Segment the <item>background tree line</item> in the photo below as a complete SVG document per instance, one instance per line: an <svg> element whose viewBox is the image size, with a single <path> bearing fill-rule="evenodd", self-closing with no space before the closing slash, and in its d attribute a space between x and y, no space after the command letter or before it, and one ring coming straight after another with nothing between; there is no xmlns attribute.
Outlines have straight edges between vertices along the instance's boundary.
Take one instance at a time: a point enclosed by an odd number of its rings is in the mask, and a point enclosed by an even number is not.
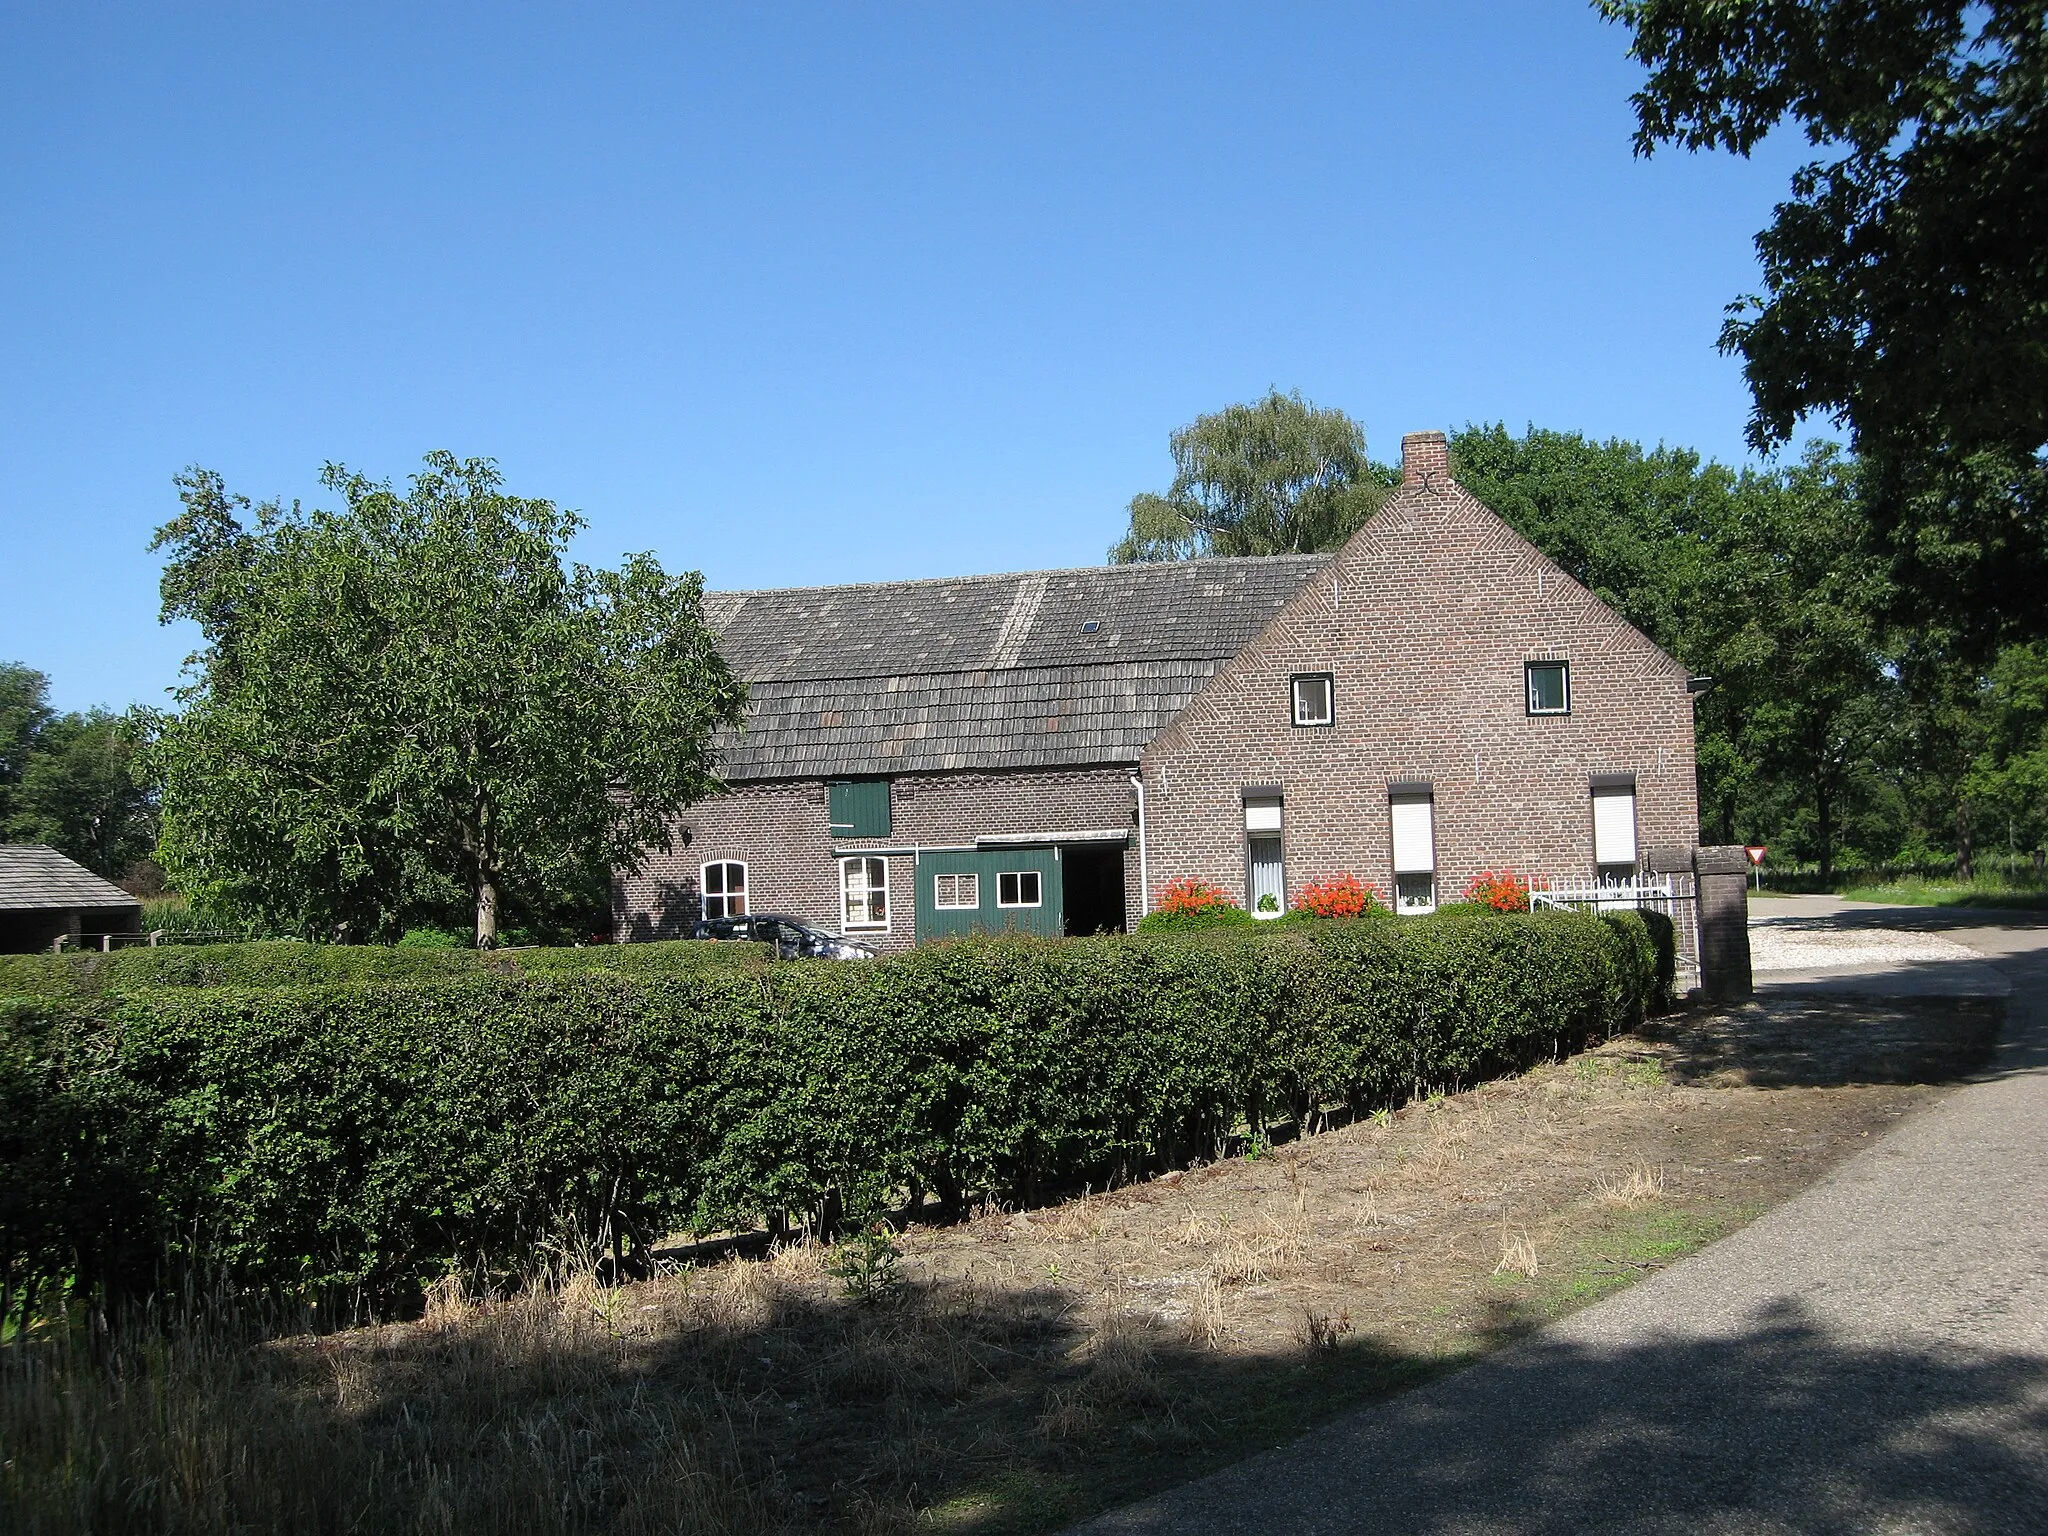
<svg viewBox="0 0 2048 1536"><path fill-rule="evenodd" d="M146 886L154 872L145 866L156 843L155 798L138 766L137 751L148 734L148 718L136 714L116 715L103 710L58 713L49 706L49 677L23 664L0 661L0 841L48 844L108 879L120 880L139 875Z"/></svg>
<svg viewBox="0 0 2048 1536"><path fill-rule="evenodd" d="M1451 437L1452 470L1463 485L1644 632L1715 685L1698 703L1701 838L1716 843L1759 841L1833 879L1838 865L1953 865L1967 879L1989 850L2027 856L2048 836L2048 653L2036 639L1982 645L1983 626L1948 623L1905 589L1873 505L1886 493L1870 463L1829 443L1782 469L1732 469L1691 451L1533 428L1518 436L1497 425L1469 426ZM1132 498L1127 534L1110 555L1124 561L1334 550L1380 505L1400 472L1368 457L1363 429L1343 413L1276 392L1198 419L1171 439L1176 476L1165 491Z"/></svg>

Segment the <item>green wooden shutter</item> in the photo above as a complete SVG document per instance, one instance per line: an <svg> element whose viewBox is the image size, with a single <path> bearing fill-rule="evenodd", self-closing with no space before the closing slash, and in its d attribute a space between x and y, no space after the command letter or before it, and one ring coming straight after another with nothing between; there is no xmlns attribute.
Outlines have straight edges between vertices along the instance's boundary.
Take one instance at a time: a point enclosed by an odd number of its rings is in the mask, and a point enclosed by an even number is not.
<svg viewBox="0 0 2048 1536"><path fill-rule="evenodd" d="M887 779L832 780L828 784L828 815L832 836L850 838L885 838L892 835L890 783Z"/></svg>

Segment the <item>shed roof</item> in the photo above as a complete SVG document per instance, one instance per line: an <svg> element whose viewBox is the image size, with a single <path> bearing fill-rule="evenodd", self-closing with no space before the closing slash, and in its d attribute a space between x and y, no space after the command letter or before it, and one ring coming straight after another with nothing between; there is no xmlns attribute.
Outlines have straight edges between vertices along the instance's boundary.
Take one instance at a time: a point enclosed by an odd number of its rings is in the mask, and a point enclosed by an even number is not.
<svg viewBox="0 0 2048 1536"><path fill-rule="evenodd" d="M1228 659L1244 647L1329 557L1310 555L1125 565L936 580L707 594L704 605L728 661L751 686L747 729L721 743L725 775L733 781L846 774L1075 766L1136 761L1145 745Z"/></svg>
<svg viewBox="0 0 2048 1536"><path fill-rule="evenodd" d="M0 845L0 910L66 910L140 906L139 898L102 878L48 846L31 844L23 845Z"/></svg>

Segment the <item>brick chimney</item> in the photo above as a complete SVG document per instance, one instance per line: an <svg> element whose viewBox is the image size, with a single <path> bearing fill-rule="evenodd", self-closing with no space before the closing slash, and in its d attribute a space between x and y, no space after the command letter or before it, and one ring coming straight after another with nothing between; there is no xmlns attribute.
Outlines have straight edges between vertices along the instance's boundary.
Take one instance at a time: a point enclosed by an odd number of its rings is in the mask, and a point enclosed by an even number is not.
<svg viewBox="0 0 2048 1536"><path fill-rule="evenodd" d="M1447 438L1442 431L1429 431L1407 434L1402 437L1402 487L1419 487L1442 488L1450 484Z"/></svg>

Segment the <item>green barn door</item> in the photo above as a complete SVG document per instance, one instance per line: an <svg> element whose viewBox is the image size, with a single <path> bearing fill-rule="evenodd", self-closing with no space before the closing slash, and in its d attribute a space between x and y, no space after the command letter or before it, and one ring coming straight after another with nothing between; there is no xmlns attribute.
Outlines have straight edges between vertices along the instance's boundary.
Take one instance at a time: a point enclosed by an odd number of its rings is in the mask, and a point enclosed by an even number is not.
<svg viewBox="0 0 2048 1536"><path fill-rule="evenodd" d="M917 942L975 933L1024 932L1056 937L1063 932L1063 895L1059 854L1052 846L1008 849L923 852L917 857L915 931Z"/></svg>

